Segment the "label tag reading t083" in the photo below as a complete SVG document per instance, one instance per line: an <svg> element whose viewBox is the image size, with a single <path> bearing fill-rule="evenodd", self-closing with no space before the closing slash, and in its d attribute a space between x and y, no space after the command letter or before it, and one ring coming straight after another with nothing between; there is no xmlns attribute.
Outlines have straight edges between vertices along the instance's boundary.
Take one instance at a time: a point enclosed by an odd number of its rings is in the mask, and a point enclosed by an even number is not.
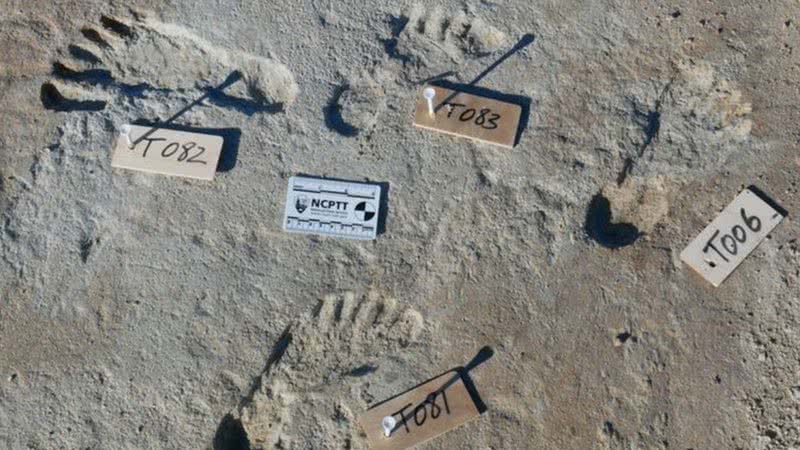
<svg viewBox="0 0 800 450"><path fill-rule="evenodd" d="M381 186L377 184L346 182L295 176L289 179L283 229L288 232L317 234L364 240L375 239L377 234L381 193Z"/></svg>
<svg viewBox="0 0 800 450"><path fill-rule="evenodd" d="M511 148L514 146L517 131L521 117L522 109L520 105L448 89L436 86L430 86L432 96L429 103L424 96L424 90L418 97L415 111L414 126L472 139Z"/></svg>

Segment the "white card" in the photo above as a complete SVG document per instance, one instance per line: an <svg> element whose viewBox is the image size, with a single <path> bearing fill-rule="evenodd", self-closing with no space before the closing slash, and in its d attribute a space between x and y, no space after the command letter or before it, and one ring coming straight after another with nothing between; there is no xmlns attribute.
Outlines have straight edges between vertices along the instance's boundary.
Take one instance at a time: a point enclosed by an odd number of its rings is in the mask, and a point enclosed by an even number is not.
<svg viewBox="0 0 800 450"><path fill-rule="evenodd" d="M136 170L154 173L207 180L212 180L215 174L223 143L223 138L219 136L146 126L128 125L129 131L128 136L120 135L117 140L111 163L112 167Z"/></svg>
<svg viewBox="0 0 800 450"><path fill-rule="evenodd" d="M289 178L284 219L284 230L288 232L318 234L355 239L376 239L377 233L381 193L381 186L377 184L345 182L297 176Z"/></svg>
<svg viewBox="0 0 800 450"><path fill-rule="evenodd" d="M681 259L717 288L783 219L783 215L763 200L750 189L746 189L735 198L684 250L680 255Z"/></svg>

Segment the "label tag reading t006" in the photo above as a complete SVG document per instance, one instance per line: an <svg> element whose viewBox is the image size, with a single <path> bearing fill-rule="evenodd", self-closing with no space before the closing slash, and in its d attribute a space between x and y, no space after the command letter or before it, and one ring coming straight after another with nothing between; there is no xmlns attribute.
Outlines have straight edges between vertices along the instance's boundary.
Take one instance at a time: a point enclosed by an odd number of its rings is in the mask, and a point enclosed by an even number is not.
<svg viewBox="0 0 800 450"><path fill-rule="evenodd" d="M680 256L682 260L696 271L714 286L718 287L759 244L783 219L783 215L749 189L745 189L684 249Z"/></svg>
<svg viewBox="0 0 800 450"><path fill-rule="evenodd" d="M381 192L381 186L376 184L336 181L306 177L294 176L289 179L283 229L288 232L317 234L363 240L376 239L377 233Z"/></svg>

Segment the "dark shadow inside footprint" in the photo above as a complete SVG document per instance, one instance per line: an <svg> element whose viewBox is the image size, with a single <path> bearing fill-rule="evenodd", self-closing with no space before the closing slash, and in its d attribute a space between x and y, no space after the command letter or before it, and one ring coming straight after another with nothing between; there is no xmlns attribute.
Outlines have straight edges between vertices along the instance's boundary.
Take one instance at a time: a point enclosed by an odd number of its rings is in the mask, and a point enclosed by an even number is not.
<svg viewBox="0 0 800 450"><path fill-rule="evenodd" d="M148 94L170 94L172 89L157 88L147 83L129 84L117 81L109 70L95 68L84 70L75 70L59 62L54 62L52 70L53 75L62 80L77 83L115 89L126 97L140 98ZM281 103L266 103L261 99L242 98L226 94L224 90L234 83L242 79L242 74L238 71L232 71L222 83L217 86L211 86L205 89L205 93L175 114L168 122L184 113L189 109L201 103L206 99L210 102L221 107L235 110L248 116L263 112L273 114L283 112L286 106ZM100 103L105 106L105 102L92 102L88 105L65 98L52 83L45 83L41 89L47 89L48 98L42 97L42 102L45 108L63 111L81 110L96 111L104 109L86 109L87 105L95 108ZM94 63L92 54L77 46L70 46L69 51L72 56L87 62Z"/></svg>
<svg viewBox="0 0 800 450"><path fill-rule="evenodd" d="M67 99L60 92L56 86L47 82L42 84L40 91L40 99L45 109L64 112L69 111L102 111L105 107L107 102L101 101L96 101L88 100L84 101Z"/></svg>
<svg viewBox="0 0 800 450"><path fill-rule="evenodd" d="M125 95L131 97L140 97L146 92L152 92L169 93L170 89L162 89L156 88L147 83L129 84L118 82L113 78L110 71L103 69L92 69L76 71L68 67L61 63L57 62L53 64L52 73L60 79L73 82L105 87L113 87L118 89ZM77 48L69 50L77 57L84 50ZM90 56L85 56L84 60L89 61Z"/></svg>
<svg viewBox="0 0 800 450"><path fill-rule="evenodd" d="M95 55L85 49L73 44L68 46L68 53L77 59L93 64L97 64L100 63L100 59Z"/></svg>
<svg viewBox="0 0 800 450"><path fill-rule="evenodd" d="M355 368L346 373L347 376L359 377L365 376L378 370L378 366L371 364L366 364Z"/></svg>
<svg viewBox="0 0 800 450"><path fill-rule="evenodd" d="M585 231L589 237L604 247L614 249L620 248L633 244L641 235L637 227L628 223L611 223L612 217L610 201L601 194L597 194L592 199L586 213Z"/></svg>
<svg viewBox="0 0 800 450"><path fill-rule="evenodd" d="M101 47L106 48L110 48L110 45L96 29L89 27L83 27L80 31L83 36L88 40Z"/></svg>
<svg viewBox="0 0 800 450"><path fill-rule="evenodd" d="M157 89L146 83L134 85L117 82L108 70L102 69L74 70L57 61L53 66L52 71L53 75L66 82L73 82L79 85L84 84L106 88L111 87L115 88L128 97L141 97L147 92L169 92L164 89ZM40 101L46 109L58 111L99 111L105 108L107 102L98 100L77 100L66 98L52 82L44 82L41 87ZM89 61L93 57L78 47L70 47L69 51L77 58Z"/></svg>
<svg viewBox="0 0 800 450"><path fill-rule="evenodd" d="M348 88L348 86L339 86L335 90L331 99L327 105L323 109L324 119L327 128L345 137L351 137L355 136L359 133L359 129L345 122L341 114L341 108L338 103L342 95Z"/></svg>
<svg viewBox="0 0 800 450"><path fill-rule="evenodd" d="M399 16L395 16L389 15L386 21L390 28L392 37L384 39L380 39L384 47L384 50L390 58L399 60L404 64L410 61L412 59L407 55L403 55L397 50L398 38L409 21L409 17Z"/></svg>
<svg viewBox="0 0 800 450"><path fill-rule="evenodd" d="M113 85L115 81L109 70L101 69L92 69L77 71L70 68L61 63L57 62L53 64L53 74L65 80L77 82L82 82L94 85L105 86Z"/></svg>
<svg viewBox="0 0 800 450"><path fill-rule="evenodd" d="M114 32L123 37L129 38L134 36L133 29L128 25L118 20L108 16L102 15L100 19L101 23L103 27Z"/></svg>
<svg viewBox="0 0 800 450"><path fill-rule="evenodd" d="M232 415L228 414L223 418L216 431L213 441L213 450L249 450L250 446L246 433L240 421L236 420Z"/></svg>
<svg viewBox="0 0 800 450"><path fill-rule="evenodd" d="M233 109L248 116L263 112L273 114L279 113L285 111L285 105L282 103L267 103L265 98L242 98L225 93L226 89L243 78L243 74L240 71L236 70L230 73L222 83L217 86L206 89L206 93L192 104L189 107L193 106L208 98L210 102L218 106L225 108Z"/></svg>
<svg viewBox="0 0 800 450"><path fill-rule="evenodd" d="M219 161L216 170L218 172L226 172L232 170L236 165L238 158L238 152L242 131L238 128L203 128L179 125L171 123L155 122L142 119L137 119L131 123L136 125L176 130L181 131L219 136L223 138L223 144Z"/></svg>
<svg viewBox="0 0 800 450"><path fill-rule="evenodd" d="M399 37L403 30L406 26L409 20L409 17L401 16L397 16L389 15L386 20L386 22L390 28L392 37Z"/></svg>
<svg viewBox="0 0 800 450"><path fill-rule="evenodd" d="M282 103L264 103L260 101L228 95L220 90L215 89L208 91L208 98L210 102L217 106L235 110L248 116L251 116L258 113L264 113L275 114L283 112L286 106Z"/></svg>

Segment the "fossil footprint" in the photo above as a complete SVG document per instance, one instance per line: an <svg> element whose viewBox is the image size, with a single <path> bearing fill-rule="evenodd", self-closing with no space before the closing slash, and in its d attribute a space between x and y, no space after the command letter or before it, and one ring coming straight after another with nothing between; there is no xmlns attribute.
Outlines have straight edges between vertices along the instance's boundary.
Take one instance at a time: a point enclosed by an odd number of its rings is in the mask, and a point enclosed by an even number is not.
<svg viewBox="0 0 800 450"><path fill-rule="evenodd" d="M415 4L401 15L405 25L397 36L397 52L405 58L425 66L433 65L435 61L441 59L442 52L454 62L461 62L465 56L482 56L492 53L507 44L507 35L479 18L469 17L463 10L453 14L445 14L441 6L427 7L420 4Z"/></svg>
<svg viewBox="0 0 800 450"><path fill-rule="evenodd" d="M292 74L285 65L271 59L215 47L189 30L178 25L161 22L143 15L136 15L130 20L101 15L98 26L88 25L80 29L84 39L67 47L52 67L55 79L42 84L41 96L44 107L55 110L101 110L114 94L136 95L146 91L206 89L219 83L237 71L245 81L231 86L232 95L248 99L257 105L286 107L293 102L298 92L298 87Z"/></svg>
<svg viewBox="0 0 800 450"><path fill-rule="evenodd" d="M319 448L347 448L356 433L351 407L365 408L366 402L354 404L358 397L352 377L364 376L377 369L374 359L380 356L385 358L417 341L423 327L423 317L414 309L400 308L392 298L380 298L372 292L362 299L351 293L325 296L317 315L299 321L290 331L288 347L282 357L269 366L261 376L252 395L237 412L252 449L295 448L311 436L320 437ZM341 381L346 377L352 378L346 382Z"/></svg>

